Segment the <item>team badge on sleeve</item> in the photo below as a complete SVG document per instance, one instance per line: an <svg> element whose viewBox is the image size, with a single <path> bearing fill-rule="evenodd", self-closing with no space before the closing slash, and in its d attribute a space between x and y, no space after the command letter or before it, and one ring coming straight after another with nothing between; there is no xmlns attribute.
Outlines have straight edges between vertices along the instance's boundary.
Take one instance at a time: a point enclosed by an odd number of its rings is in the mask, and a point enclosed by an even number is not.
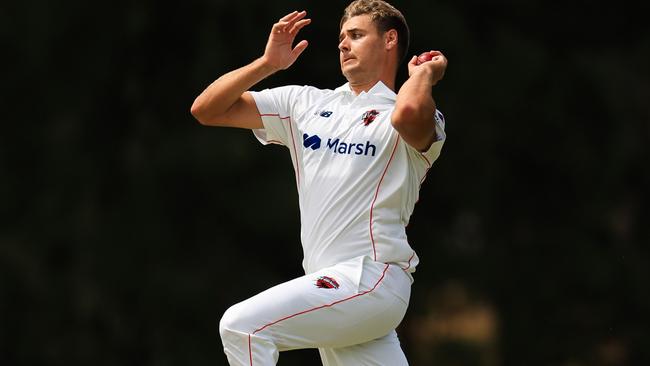
<svg viewBox="0 0 650 366"><path fill-rule="evenodd" d="M320 288L329 289L337 289L340 287L339 286L338 282L334 279L330 277L326 276L320 276L316 281L315 285Z"/></svg>
<svg viewBox="0 0 650 366"><path fill-rule="evenodd" d="M379 114L379 112L378 111L373 109L365 112L362 117L362 119L364 126L367 126L374 121Z"/></svg>

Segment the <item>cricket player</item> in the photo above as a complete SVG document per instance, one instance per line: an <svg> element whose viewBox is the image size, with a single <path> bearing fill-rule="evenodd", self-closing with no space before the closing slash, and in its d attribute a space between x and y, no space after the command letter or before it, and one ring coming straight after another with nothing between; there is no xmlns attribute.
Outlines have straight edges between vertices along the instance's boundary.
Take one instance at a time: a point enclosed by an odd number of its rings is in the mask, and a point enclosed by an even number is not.
<svg viewBox="0 0 650 366"><path fill-rule="evenodd" d="M408 62L409 77L397 92L395 82L398 68L408 49L409 31L403 15L389 3L375 0L356 0L346 8L340 23L339 48L340 68L348 83L332 91L309 86L286 86L258 91L249 91L255 84L274 73L289 68L309 45L306 40L294 42L301 29L310 24L305 11L290 13L273 24L263 56L248 65L223 75L206 88L195 100L190 112L204 125L250 128L261 143L283 145L288 149L294 169L299 198L304 275L269 289L229 308L220 320L220 333L229 365L265 366L277 364L280 351L305 348L318 348L324 365L376 365L399 366L408 364L395 331L408 307L411 285L418 258L408 241L405 230L428 170L439 155L445 138L444 119L432 97L432 86L442 79L447 65L446 57L440 51L431 51L420 58L413 56Z"/></svg>

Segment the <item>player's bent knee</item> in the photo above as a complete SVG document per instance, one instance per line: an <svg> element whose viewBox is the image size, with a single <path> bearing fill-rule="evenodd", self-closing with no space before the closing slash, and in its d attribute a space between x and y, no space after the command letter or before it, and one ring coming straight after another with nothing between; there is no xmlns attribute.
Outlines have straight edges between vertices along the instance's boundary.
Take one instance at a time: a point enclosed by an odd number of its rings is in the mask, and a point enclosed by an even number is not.
<svg viewBox="0 0 650 366"><path fill-rule="evenodd" d="M232 333L247 334L253 332L251 328L250 322L247 318L244 313L238 310L237 304L229 308L223 315L219 323L219 333L223 339L226 333Z"/></svg>
<svg viewBox="0 0 650 366"><path fill-rule="evenodd" d="M219 332L221 337L224 338L226 332L233 330L236 326L237 322L236 321L236 315L234 311L232 311L232 306L224 313L219 322Z"/></svg>

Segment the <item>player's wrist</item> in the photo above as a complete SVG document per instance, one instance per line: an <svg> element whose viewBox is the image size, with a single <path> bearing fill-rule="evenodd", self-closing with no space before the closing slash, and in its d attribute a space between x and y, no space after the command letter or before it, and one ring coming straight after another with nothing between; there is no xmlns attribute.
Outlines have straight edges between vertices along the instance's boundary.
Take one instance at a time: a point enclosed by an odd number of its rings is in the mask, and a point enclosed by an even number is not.
<svg viewBox="0 0 650 366"><path fill-rule="evenodd" d="M415 67L412 71L409 77L418 80L420 80L429 84L432 86L436 85L439 80L434 70L428 67Z"/></svg>
<svg viewBox="0 0 650 366"><path fill-rule="evenodd" d="M282 68L276 65L265 55L262 56L256 60L258 62L260 69L265 75L265 77L273 74L281 70L282 70Z"/></svg>

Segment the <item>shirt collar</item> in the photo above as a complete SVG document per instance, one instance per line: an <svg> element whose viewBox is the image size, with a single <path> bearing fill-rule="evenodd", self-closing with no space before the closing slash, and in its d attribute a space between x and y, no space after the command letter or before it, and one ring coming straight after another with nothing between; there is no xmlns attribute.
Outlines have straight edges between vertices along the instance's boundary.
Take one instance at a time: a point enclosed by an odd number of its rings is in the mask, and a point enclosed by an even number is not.
<svg viewBox="0 0 650 366"><path fill-rule="evenodd" d="M359 95L367 94L372 96L376 96L386 98L392 101L396 101L396 94L381 81L379 81L367 92L361 92ZM354 95L354 93L351 89L348 82L334 90L339 91L348 92Z"/></svg>

